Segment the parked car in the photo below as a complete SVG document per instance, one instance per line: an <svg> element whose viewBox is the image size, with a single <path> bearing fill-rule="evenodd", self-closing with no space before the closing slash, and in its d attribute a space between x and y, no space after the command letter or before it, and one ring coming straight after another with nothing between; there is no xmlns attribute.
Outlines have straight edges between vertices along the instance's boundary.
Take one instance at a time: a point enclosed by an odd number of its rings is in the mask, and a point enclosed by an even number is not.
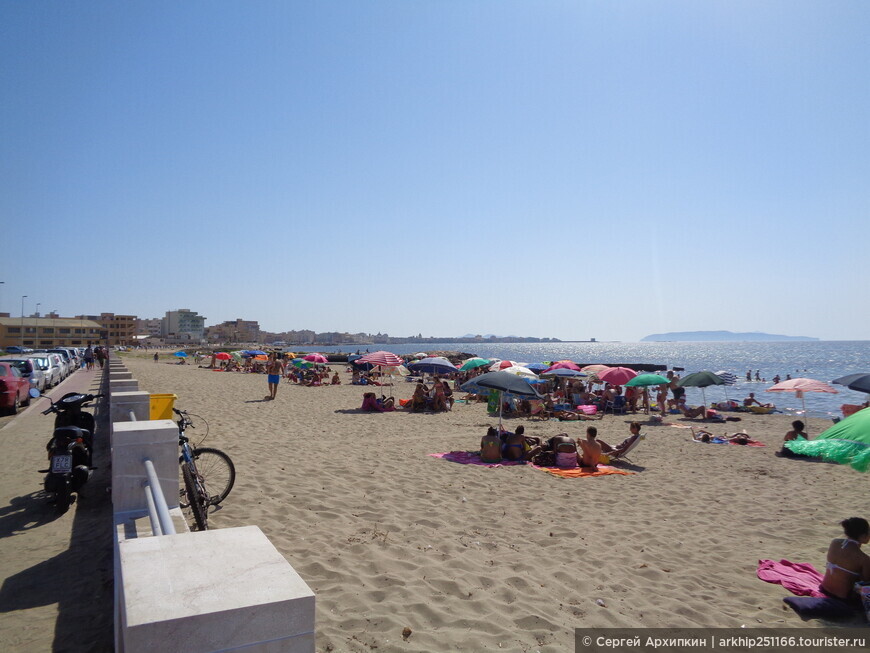
<svg viewBox="0 0 870 653"><path fill-rule="evenodd" d="M63 362L63 379L67 378L75 369L75 364L70 354L65 349L59 348L44 350L50 353L58 354L61 358Z"/></svg>
<svg viewBox="0 0 870 653"><path fill-rule="evenodd" d="M18 369L22 376L28 380L32 387L36 388L41 393L46 389L46 379L44 371L41 369L36 360L22 357L23 358L2 358L0 361L13 365Z"/></svg>
<svg viewBox="0 0 870 653"><path fill-rule="evenodd" d="M62 381L62 373L60 359L59 355L45 352L38 354L26 354L22 357L28 358L34 361L38 369L42 370L45 377L45 388L50 388L55 386Z"/></svg>
<svg viewBox="0 0 870 653"><path fill-rule="evenodd" d="M17 413L20 406L29 404L31 399L29 391L31 385L29 380L23 377L17 367L10 363L4 361L0 361L0 410L13 415Z"/></svg>
<svg viewBox="0 0 870 653"><path fill-rule="evenodd" d="M18 354L25 353L33 351L32 349L18 346L6 346L5 350L7 354Z"/></svg>

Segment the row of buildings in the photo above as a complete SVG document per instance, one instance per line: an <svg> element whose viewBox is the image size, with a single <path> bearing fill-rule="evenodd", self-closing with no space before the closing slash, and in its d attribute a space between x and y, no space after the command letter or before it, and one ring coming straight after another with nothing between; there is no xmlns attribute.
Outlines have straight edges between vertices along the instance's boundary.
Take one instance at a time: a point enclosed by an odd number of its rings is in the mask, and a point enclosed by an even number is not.
<svg viewBox="0 0 870 653"><path fill-rule="evenodd" d="M200 345L206 343L225 343L234 342L257 343L260 337L259 325L256 321L236 320L205 328L206 318L187 308L174 311L168 311L163 318L141 319L133 315L117 315L113 313L102 313L98 315L79 315L72 317L63 317L55 313L17 317L13 317L8 313L0 313L0 347L17 346L38 349L66 346L85 346L89 343L102 344L112 347L118 346L157 345Z"/></svg>

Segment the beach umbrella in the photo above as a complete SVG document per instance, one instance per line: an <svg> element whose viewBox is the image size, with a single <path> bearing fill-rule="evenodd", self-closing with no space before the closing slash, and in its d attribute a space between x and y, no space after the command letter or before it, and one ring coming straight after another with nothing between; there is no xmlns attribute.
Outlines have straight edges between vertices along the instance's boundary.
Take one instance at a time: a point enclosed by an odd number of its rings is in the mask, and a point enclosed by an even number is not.
<svg viewBox="0 0 870 653"><path fill-rule="evenodd" d="M324 364L328 363L327 357L322 354L318 353L311 353L303 357L304 360L311 362L320 364Z"/></svg>
<svg viewBox="0 0 870 653"><path fill-rule="evenodd" d="M460 390L476 394L481 393L481 389L499 391L499 429L501 429L502 421L503 396L505 393L536 398L542 398L526 379L503 371L497 371L483 374L461 385Z"/></svg>
<svg viewBox="0 0 870 653"><path fill-rule="evenodd" d="M550 366L546 364L542 363L532 363L525 366L536 373L539 373L549 368Z"/></svg>
<svg viewBox="0 0 870 653"><path fill-rule="evenodd" d="M538 375L526 367L517 365L505 368L501 371L519 376L528 378L537 379Z"/></svg>
<svg viewBox="0 0 870 653"><path fill-rule="evenodd" d="M716 374L708 371L694 372L682 378L677 382L677 387L698 387L702 389L703 403L706 407L705 387L712 385L725 385L724 379Z"/></svg>
<svg viewBox="0 0 870 653"><path fill-rule="evenodd" d="M348 355L347 360L348 363L352 363L357 360L361 358L362 358L362 356L357 354L351 354L353 355Z"/></svg>
<svg viewBox="0 0 870 653"><path fill-rule="evenodd" d="M570 369L578 371L581 371L581 369L577 364L572 361L568 360L562 360L552 364L549 369Z"/></svg>
<svg viewBox="0 0 870 653"><path fill-rule="evenodd" d="M858 471L865 472L870 468L870 408L864 408L839 422L826 430L814 440L808 440L801 438L783 443L785 447L797 454L812 457L818 456L827 461L850 465Z"/></svg>
<svg viewBox="0 0 870 653"><path fill-rule="evenodd" d="M630 368L620 367L612 367L598 372L597 371L597 376L602 382L609 383L612 385L623 385L638 375L636 371Z"/></svg>
<svg viewBox="0 0 870 653"><path fill-rule="evenodd" d="M833 380L832 383L843 385L853 390L866 393L870 393L870 374L866 373L856 373Z"/></svg>
<svg viewBox="0 0 870 653"><path fill-rule="evenodd" d="M487 365L490 365L492 361L488 359L476 357L474 358L467 359L459 369L462 371L466 371Z"/></svg>
<svg viewBox="0 0 870 653"><path fill-rule="evenodd" d="M229 353L223 352L218 352L214 357L218 360L230 360L232 357Z"/></svg>
<svg viewBox="0 0 870 653"><path fill-rule="evenodd" d="M428 358L408 364L407 368L411 371L417 373L444 374L457 372L459 370L450 361L442 357L426 357Z"/></svg>
<svg viewBox="0 0 870 653"><path fill-rule="evenodd" d="M302 369L307 369L313 366L314 364L301 358L295 358L289 362L296 367Z"/></svg>
<svg viewBox="0 0 870 653"><path fill-rule="evenodd" d="M550 368L540 373L541 376L550 376L566 378L584 378L588 376L588 374L584 372L567 368Z"/></svg>
<svg viewBox="0 0 870 653"><path fill-rule="evenodd" d="M649 373L639 374L628 381L625 385L628 387L642 387L665 384L669 383L669 380L661 375Z"/></svg>
<svg viewBox="0 0 870 653"><path fill-rule="evenodd" d="M601 364L594 364L585 366L580 370L589 373L593 373L597 375L601 371L609 369L609 366Z"/></svg>
<svg viewBox="0 0 870 653"><path fill-rule="evenodd" d="M736 375L732 373L727 371L722 370L714 373L725 381L725 385L723 386L723 390L725 394L726 401L729 401L727 386L736 385L737 379Z"/></svg>
<svg viewBox="0 0 870 653"><path fill-rule="evenodd" d="M420 352L413 355L414 357L420 359L425 358L429 355L425 352Z"/></svg>
<svg viewBox="0 0 870 653"><path fill-rule="evenodd" d="M794 392L797 397L801 398L803 409L803 416L808 417L805 402L805 392L812 392L831 393L835 394L839 392L829 385L821 381L807 378L797 378L781 382L767 389L766 392Z"/></svg>
<svg viewBox="0 0 870 653"><path fill-rule="evenodd" d="M261 355L266 355L266 352L261 350L245 350L242 354L247 354L249 358L250 357Z"/></svg>
<svg viewBox="0 0 870 653"><path fill-rule="evenodd" d="M185 358L189 355L185 352L183 351L179 351L174 353L174 356L182 358Z"/></svg>
<svg viewBox="0 0 870 653"><path fill-rule="evenodd" d="M521 365L522 364L515 361L507 360L495 360L490 367L490 371L498 371L509 367Z"/></svg>
<svg viewBox="0 0 870 653"><path fill-rule="evenodd" d="M368 354L357 359L357 363L370 363L377 366L384 367L392 367L404 364L403 359L391 352L385 351L378 351L373 353Z"/></svg>

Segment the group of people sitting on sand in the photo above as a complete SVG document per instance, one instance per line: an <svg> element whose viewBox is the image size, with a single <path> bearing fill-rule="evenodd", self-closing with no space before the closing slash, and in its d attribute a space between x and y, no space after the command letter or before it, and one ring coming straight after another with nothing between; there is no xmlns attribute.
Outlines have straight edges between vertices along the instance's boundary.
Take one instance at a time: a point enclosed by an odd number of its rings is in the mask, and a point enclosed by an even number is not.
<svg viewBox="0 0 870 653"><path fill-rule="evenodd" d="M498 463L504 461L520 461L531 462L543 466L552 466L568 469L582 468L588 470L594 470L599 463L622 457L642 436L640 422L631 422L629 437L615 447L597 438L597 429L594 425L587 427L585 438L572 438L565 433L558 434L544 441L536 437L526 436L522 425L518 426L515 432L500 431L490 426L481 440L480 458L483 463Z"/></svg>
<svg viewBox="0 0 870 653"><path fill-rule="evenodd" d="M449 383L436 375L433 379L432 387L428 387L424 382L418 382L411 399L403 403L403 407L411 412L435 412L451 410L454 402L453 393Z"/></svg>
<svg viewBox="0 0 870 653"><path fill-rule="evenodd" d="M288 382L306 386L313 386L340 385L341 383L338 372L331 372L330 368L314 369L296 369L289 365L286 369L286 377Z"/></svg>

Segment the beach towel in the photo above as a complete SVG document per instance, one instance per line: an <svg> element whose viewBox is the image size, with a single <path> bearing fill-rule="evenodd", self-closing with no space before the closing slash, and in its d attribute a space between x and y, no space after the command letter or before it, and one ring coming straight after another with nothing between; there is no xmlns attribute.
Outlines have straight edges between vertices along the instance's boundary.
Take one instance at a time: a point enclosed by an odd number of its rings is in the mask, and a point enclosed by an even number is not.
<svg viewBox="0 0 870 653"><path fill-rule="evenodd" d="M566 469L555 467L545 467L532 464L533 468L541 470L561 478L572 478L593 477L609 475L630 475L636 473L618 469L608 466L602 465L598 465L596 471L591 471L582 468Z"/></svg>
<svg viewBox="0 0 870 653"><path fill-rule="evenodd" d="M862 612L860 608L849 604L841 600L831 597L789 596L783 598L783 602L794 610L803 620L814 619L842 620L855 618Z"/></svg>
<svg viewBox="0 0 870 653"><path fill-rule="evenodd" d="M826 598L819 588L824 576L811 565L806 563L793 563L787 560L783 559L778 562L771 560L763 559L758 562L757 577L768 583L780 584L793 594L800 596L807 596L819 598Z"/></svg>
<svg viewBox="0 0 870 653"><path fill-rule="evenodd" d="M749 439L745 445L741 445L737 442L733 441L729 441L729 444L740 446L759 447L764 447L767 445L756 440Z"/></svg>
<svg viewBox="0 0 870 653"><path fill-rule="evenodd" d="M463 464L467 464L494 468L503 466L524 465L525 461L503 461L499 463L486 463L481 460L479 452L457 451L450 451L452 452L436 453L427 454L430 456L443 459L452 462Z"/></svg>

